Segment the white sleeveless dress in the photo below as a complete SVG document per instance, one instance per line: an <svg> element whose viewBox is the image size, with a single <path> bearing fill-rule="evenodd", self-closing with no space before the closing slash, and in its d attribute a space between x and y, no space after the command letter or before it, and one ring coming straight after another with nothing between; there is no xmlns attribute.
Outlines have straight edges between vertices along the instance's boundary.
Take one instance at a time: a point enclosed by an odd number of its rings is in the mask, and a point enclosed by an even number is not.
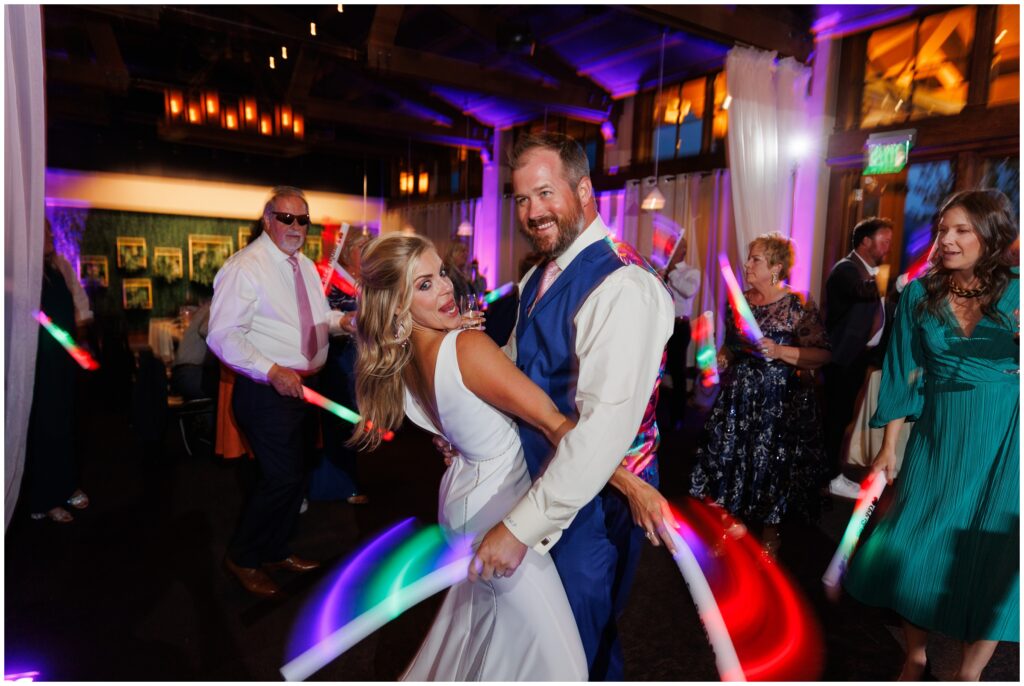
<svg viewBox="0 0 1024 686"><path fill-rule="evenodd" d="M429 633L401 680L417 681L587 681L588 674L584 652L568 601L552 559L530 549L512 577L456 584L449 590ZM405 391L406 415L425 430L446 437L460 453L443 476L439 496L439 522L448 535L474 534L474 548L491 527L501 521L531 486L515 421L474 395L463 383L456 353L457 330L446 335L441 344L435 370L435 394L442 427L434 427L428 415L409 391Z"/></svg>

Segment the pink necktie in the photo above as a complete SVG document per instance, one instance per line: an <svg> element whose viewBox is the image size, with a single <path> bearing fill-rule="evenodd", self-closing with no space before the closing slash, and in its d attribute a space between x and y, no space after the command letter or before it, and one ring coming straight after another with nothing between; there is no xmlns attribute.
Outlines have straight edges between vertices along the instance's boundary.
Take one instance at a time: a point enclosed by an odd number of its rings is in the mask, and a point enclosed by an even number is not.
<svg viewBox="0 0 1024 686"><path fill-rule="evenodd" d="M556 262L552 260L547 265L542 275L536 298L531 306L530 311L533 309L561 271Z"/></svg>
<svg viewBox="0 0 1024 686"><path fill-rule="evenodd" d="M312 360L318 352L318 346L316 338L316 331L313 321L311 308L304 280L301 273L297 256L293 255L287 258L292 267L299 314L299 326L301 334L301 351L307 360Z"/></svg>

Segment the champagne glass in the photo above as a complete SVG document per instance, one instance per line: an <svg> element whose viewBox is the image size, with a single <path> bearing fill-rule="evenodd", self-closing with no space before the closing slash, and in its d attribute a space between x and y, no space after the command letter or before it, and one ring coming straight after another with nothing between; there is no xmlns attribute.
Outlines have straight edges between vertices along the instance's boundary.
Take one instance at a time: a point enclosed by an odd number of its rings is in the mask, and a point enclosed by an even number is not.
<svg viewBox="0 0 1024 686"><path fill-rule="evenodd" d="M480 309L480 303L475 294L469 293L459 297L459 307L463 319L462 328L471 329L483 329L483 315Z"/></svg>

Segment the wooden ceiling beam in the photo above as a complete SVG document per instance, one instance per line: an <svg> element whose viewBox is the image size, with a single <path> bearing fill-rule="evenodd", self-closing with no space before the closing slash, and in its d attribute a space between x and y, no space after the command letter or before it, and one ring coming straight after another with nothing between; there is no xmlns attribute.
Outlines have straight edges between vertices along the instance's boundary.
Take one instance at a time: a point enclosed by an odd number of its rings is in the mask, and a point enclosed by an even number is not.
<svg viewBox="0 0 1024 686"><path fill-rule="evenodd" d="M386 135L413 138L421 142L456 147L463 145L479 149L490 144L490 129L485 130L484 135L473 135L471 126L467 137L464 122L454 122L449 126L435 125L418 118L405 115L378 111L362 110L343 103L338 103L318 98L310 98L303 107L308 118L380 133Z"/></svg>
<svg viewBox="0 0 1024 686"><path fill-rule="evenodd" d="M382 76L406 77L505 98L519 102L523 101L575 110L594 118L603 117L609 109L594 94L578 86L558 83L551 80L534 80L517 75L496 71L480 64L401 47L378 44L370 44L368 48L368 63L371 70Z"/></svg>
<svg viewBox="0 0 1024 686"><path fill-rule="evenodd" d="M548 75L559 82L592 92L610 103L611 95L607 91L565 62L561 58L556 52L536 42L532 56L519 58L522 62ZM499 32L500 20L495 14L492 8L468 5L443 5L438 8L467 28L486 46L496 49Z"/></svg>
<svg viewBox="0 0 1024 686"><path fill-rule="evenodd" d="M635 5L622 8L654 22L730 45L737 42L766 50L775 51L782 56L791 56L804 63L813 49L813 41L809 31L776 18L766 10L754 6L734 5Z"/></svg>

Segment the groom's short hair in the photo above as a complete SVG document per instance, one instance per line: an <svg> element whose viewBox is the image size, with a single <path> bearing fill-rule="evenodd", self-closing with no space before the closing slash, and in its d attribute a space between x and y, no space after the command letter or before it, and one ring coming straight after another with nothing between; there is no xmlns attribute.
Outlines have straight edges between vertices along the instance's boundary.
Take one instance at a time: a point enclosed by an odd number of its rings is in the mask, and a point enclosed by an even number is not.
<svg viewBox="0 0 1024 686"><path fill-rule="evenodd" d="M509 165L513 171L523 166L523 158L531 151L538 148L549 150L557 153L562 163L566 179L571 187L575 189L583 178L590 175L588 159L583 149L576 140L564 134L553 132L530 133L519 138L513 147L509 155Z"/></svg>

